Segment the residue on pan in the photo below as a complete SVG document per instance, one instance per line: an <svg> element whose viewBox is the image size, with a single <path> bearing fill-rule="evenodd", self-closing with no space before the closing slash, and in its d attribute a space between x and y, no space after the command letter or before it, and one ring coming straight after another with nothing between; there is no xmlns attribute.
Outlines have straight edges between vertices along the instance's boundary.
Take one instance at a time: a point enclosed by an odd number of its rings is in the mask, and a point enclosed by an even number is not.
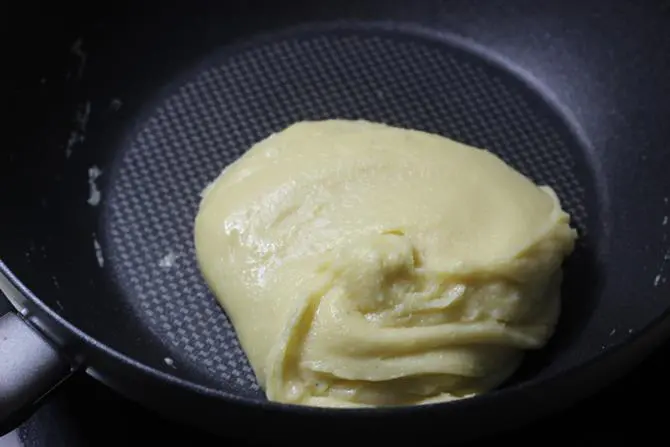
<svg viewBox="0 0 670 447"><path fill-rule="evenodd" d="M653 284L656 288L667 282L667 278L665 275L665 271L666 267L670 264L670 247L667 247L664 255L658 270L658 272L654 278Z"/></svg>
<svg viewBox="0 0 670 447"><path fill-rule="evenodd" d="M123 103L120 98L113 98L110 103L110 106L109 106L112 111L117 111L122 107Z"/></svg>
<svg viewBox="0 0 670 447"><path fill-rule="evenodd" d="M665 252L659 266L653 281L654 287L658 287L667 282L667 278L665 274L666 269L670 263L670 241L668 241L668 235L666 227L668 226L669 218L668 214L667 214L669 206L669 201L668 197L664 197L664 207L666 211L661 224L664 227L661 245L665 247Z"/></svg>
<svg viewBox="0 0 670 447"><path fill-rule="evenodd" d="M662 274L657 274L654 279L654 286L657 287L659 286L664 279L661 275Z"/></svg>
<svg viewBox="0 0 670 447"><path fill-rule="evenodd" d="M178 257L174 252L170 251L166 254L166 255L159 260L159 266L162 268L170 268L174 266Z"/></svg>
<svg viewBox="0 0 670 447"><path fill-rule="evenodd" d="M93 243L96 259L100 267L104 267L104 258L102 248L99 242L95 233L93 235Z"/></svg>
<svg viewBox="0 0 670 447"><path fill-rule="evenodd" d="M164 360L164 362L166 365L176 369L175 362L172 358L168 357L165 357Z"/></svg>
<svg viewBox="0 0 670 447"><path fill-rule="evenodd" d="M91 103L89 100L78 106L73 119L74 123L74 127L71 132L65 147L65 155L68 159L72 154L73 150L76 145L84 142L85 138L85 134L91 111Z"/></svg>
<svg viewBox="0 0 670 447"><path fill-rule="evenodd" d="M70 48L70 53L78 58L78 65L76 75L77 79L82 79L83 73L86 63L87 57L87 53L83 49L83 39L80 37L74 42Z"/></svg>
<svg viewBox="0 0 670 447"><path fill-rule="evenodd" d="M87 201L88 204L92 206L96 206L100 203L101 197L101 192L96 183L96 181L102 174L102 172L97 166L93 165L88 169L88 173L89 195Z"/></svg>

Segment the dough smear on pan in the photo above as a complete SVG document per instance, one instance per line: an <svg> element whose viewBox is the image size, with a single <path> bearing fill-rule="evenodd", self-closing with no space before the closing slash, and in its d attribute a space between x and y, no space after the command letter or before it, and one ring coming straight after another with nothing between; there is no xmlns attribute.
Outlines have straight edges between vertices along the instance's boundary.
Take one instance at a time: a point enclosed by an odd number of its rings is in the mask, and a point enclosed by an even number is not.
<svg viewBox="0 0 670 447"><path fill-rule="evenodd" d="M363 121L328 120L297 123L255 145L205 189L195 224L195 241L199 265L206 281L231 320L258 379L270 400L307 405L341 407L420 404L472 396L494 388L516 371L525 350L541 348L552 335L560 308L561 261L572 252L576 235L552 188L537 186L488 151L473 148L433 134Z"/></svg>

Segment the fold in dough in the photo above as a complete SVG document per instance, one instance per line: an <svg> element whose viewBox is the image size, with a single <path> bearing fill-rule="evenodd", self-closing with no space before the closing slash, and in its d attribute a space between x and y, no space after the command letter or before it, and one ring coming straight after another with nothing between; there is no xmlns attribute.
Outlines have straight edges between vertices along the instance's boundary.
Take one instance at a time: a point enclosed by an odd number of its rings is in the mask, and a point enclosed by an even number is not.
<svg viewBox="0 0 670 447"><path fill-rule="evenodd" d="M561 262L573 249L576 234L552 189L538 186L486 150L476 149L433 134L362 121L329 120L297 123L255 145L205 189L195 224L195 241L198 261L204 278L230 318L259 381L270 400L307 405L340 407L418 404L466 397L492 389L511 375L518 366L524 350L541 348L553 333L560 307Z"/></svg>

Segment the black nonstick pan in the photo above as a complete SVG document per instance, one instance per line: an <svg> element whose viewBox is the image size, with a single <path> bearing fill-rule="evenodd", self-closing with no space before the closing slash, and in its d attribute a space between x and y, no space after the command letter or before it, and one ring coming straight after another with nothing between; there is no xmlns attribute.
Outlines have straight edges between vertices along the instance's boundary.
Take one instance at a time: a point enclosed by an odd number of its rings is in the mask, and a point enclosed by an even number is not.
<svg viewBox="0 0 670 447"><path fill-rule="evenodd" d="M170 417L225 435L253 441L302 443L325 436L333 441L370 436L379 442L405 436L424 443L463 440L521 424L569 405L623 375L670 333L670 9L663 2L593 1L307 1L147 2L13 4L5 17L3 105L5 109L0 167L0 288L14 306L0 320L0 424L5 431L32 410L53 387L73 373L88 373L116 390ZM562 314L556 334L547 348L528 355L518 374L500 388L482 396L446 404L366 410L331 410L281 405L265 401L228 320L199 275L194 256L193 221L203 187L254 142L300 119L359 118L434 132L493 151L531 178L555 188L580 234L578 247L566 264Z"/></svg>

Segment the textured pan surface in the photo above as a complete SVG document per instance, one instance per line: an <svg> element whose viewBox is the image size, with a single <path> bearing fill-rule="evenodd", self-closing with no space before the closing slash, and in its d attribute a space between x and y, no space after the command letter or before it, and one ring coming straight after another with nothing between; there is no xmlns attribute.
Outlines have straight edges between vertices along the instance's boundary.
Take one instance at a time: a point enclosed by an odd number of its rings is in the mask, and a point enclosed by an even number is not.
<svg viewBox="0 0 670 447"><path fill-rule="evenodd" d="M107 181L101 241L106 269L110 268L134 313L160 338L171 354L166 363L178 373L186 364L198 370L219 388L250 397L261 396L249 366L226 317L203 282L196 265L192 237L192 225L202 189L226 166L242 154L251 144L298 119L359 118L439 133L469 144L490 149L537 182L554 187L582 236L574 261L583 268L568 268L566 288L589 281L586 266L598 207L588 156L556 112L536 93L509 73L452 44L406 30L389 31L378 27L347 26L289 32L222 50L179 78L147 105L134 131L119 150L105 174Z"/></svg>

